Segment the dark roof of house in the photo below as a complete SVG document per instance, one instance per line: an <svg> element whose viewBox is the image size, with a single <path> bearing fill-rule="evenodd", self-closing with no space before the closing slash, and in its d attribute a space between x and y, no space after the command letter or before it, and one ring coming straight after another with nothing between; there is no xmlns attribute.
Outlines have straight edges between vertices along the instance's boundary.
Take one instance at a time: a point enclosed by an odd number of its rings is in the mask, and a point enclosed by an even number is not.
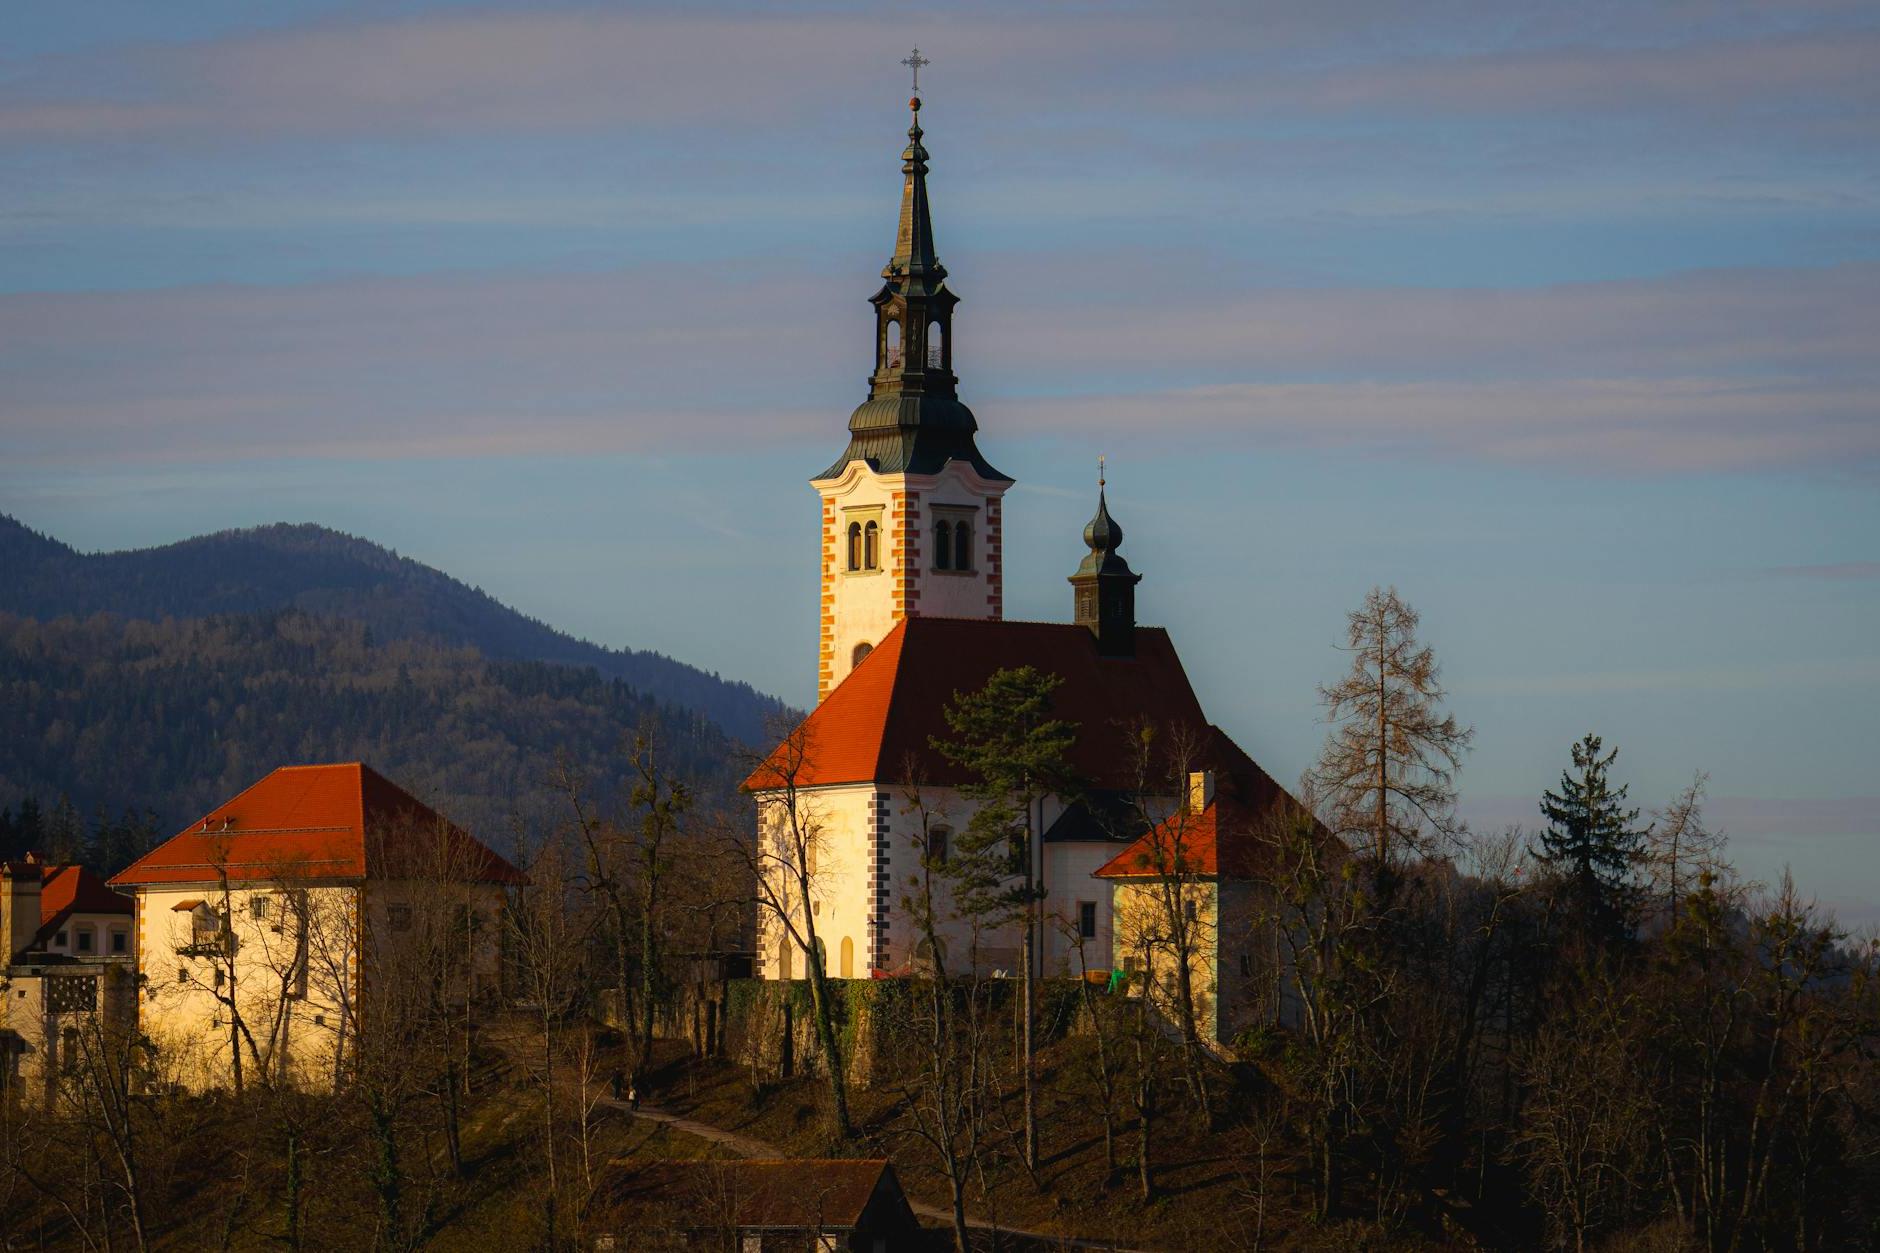
<svg viewBox="0 0 1880 1253"><path fill-rule="evenodd" d="M600 1174L586 1211L590 1227L601 1229L632 1223L637 1229L651 1219L677 1223L687 1229L724 1225L788 1229L837 1230L862 1226L918 1228L891 1164L887 1159L749 1159L714 1161L622 1159L610 1163Z"/></svg>
<svg viewBox="0 0 1880 1253"><path fill-rule="evenodd" d="M436 874L463 881L519 885L527 878L512 864L366 765L351 763L280 767L110 879L111 884L128 886L215 881L224 872L235 882L284 878L405 878Z"/></svg>
<svg viewBox="0 0 1880 1253"><path fill-rule="evenodd" d="M135 905L130 897L111 889L102 875L75 863L43 866L40 899L41 924L34 944L44 944L76 914L131 915Z"/></svg>
<svg viewBox="0 0 1880 1253"><path fill-rule="evenodd" d="M1162 762L1152 760L1146 772L1140 759L1140 728L1152 726L1162 747L1172 751L1183 739L1199 743L1209 727L1169 636L1164 628L1136 627L1134 656L1103 656L1090 629L1074 624L915 617L902 620L745 782L750 790L777 789L793 773L796 787L913 780L941 787L970 781L932 745L951 736L943 712L957 695L978 690L997 670L1030 666L1064 680L1053 695L1053 716L1077 724L1077 738L1070 755L1071 765L1092 789L1134 790L1164 774Z"/></svg>
<svg viewBox="0 0 1880 1253"><path fill-rule="evenodd" d="M1307 810L1218 728L1210 728L1210 738L1194 768L1215 773L1214 798L1198 814L1182 806L1092 873L1103 878L1161 877L1165 875L1255 879L1272 866L1277 847L1270 824L1289 815L1309 818ZM1321 838L1331 838L1320 828Z"/></svg>
<svg viewBox="0 0 1880 1253"><path fill-rule="evenodd" d="M1064 809L1044 832L1043 840L1046 844L1064 842L1127 842L1141 835L1147 826L1134 793L1115 789L1091 789Z"/></svg>

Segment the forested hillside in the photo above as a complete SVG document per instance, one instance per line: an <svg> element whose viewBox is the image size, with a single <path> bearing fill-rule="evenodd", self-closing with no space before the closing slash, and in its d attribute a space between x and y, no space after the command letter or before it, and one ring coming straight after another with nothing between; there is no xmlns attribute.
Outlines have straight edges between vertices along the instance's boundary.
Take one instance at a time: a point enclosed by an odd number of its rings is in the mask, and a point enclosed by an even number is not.
<svg viewBox="0 0 1880 1253"><path fill-rule="evenodd" d="M619 776L621 739L647 718L657 726L670 764L727 795L736 777L737 749L709 718L653 699L593 670L525 661L492 661L473 649L415 637L383 639L362 623L289 611L152 622L107 615L44 622L0 612L0 806L16 812L29 797L51 825L61 797L70 797L80 817L155 810L157 829L165 836L280 764L362 759L503 849L516 829L537 830L563 813L551 783L559 753L604 793Z"/></svg>
<svg viewBox="0 0 1880 1253"><path fill-rule="evenodd" d="M784 706L754 689L652 652L608 649L561 633L436 570L367 541L317 526L279 524L247 530L222 532L150 549L85 555L0 514L0 610L42 620L107 613L138 619L193 618L294 608L364 623L377 641L422 637L472 646L493 660L554 662L595 669L602 677L622 679L647 696L705 714L733 737L752 745L763 740L767 723Z"/></svg>

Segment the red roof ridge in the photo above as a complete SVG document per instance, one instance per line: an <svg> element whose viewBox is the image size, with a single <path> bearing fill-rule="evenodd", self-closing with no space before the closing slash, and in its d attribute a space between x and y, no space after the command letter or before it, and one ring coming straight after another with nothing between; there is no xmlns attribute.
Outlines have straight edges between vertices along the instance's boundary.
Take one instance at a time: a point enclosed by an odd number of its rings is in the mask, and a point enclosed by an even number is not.
<svg viewBox="0 0 1880 1253"><path fill-rule="evenodd" d="M412 841L386 829L415 822L442 824L440 851L456 869L476 876L476 881L517 884L527 881L519 869L426 803L362 761L280 765L119 872L109 882L126 886L199 881L204 872L240 871L249 879L257 868L304 873L314 867L339 878L372 878L395 869L402 858L408 868ZM245 837L271 837L259 846L241 844Z"/></svg>

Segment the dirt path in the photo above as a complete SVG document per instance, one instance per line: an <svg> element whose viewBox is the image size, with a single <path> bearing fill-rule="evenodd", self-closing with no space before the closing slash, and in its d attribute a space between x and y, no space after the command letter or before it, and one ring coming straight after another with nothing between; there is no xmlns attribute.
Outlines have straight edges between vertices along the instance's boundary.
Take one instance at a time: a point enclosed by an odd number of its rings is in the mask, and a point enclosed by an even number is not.
<svg viewBox="0 0 1880 1253"><path fill-rule="evenodd" d="M635 1109L624 1102L602 1097L601 1104L623 1111L633 1117L661 1123L681 1132L724 1146L743 1157L779 1159L795 1156L774 1144L669 1112L642 1105ZM1009 1227L997 1227L1000 1233L1068 1249L1104 1250L1110 1253L1140 1253L1111 1241L1081 1239ZM912 1209L922 1218L950 1226L952 1220L950 1211L909 1199ZM993 1230L995 1225L968 1214L968 1226L981 1230Z"/></svg>

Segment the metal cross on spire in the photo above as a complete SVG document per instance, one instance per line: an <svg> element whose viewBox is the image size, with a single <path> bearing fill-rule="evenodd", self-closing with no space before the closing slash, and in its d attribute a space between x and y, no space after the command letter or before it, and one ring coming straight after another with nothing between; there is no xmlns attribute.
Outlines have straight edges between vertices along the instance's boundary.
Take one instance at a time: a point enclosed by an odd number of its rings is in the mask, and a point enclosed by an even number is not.
<svg viewBox="0 0 1880 1253"><path fill-rule="evenodd" d="M919 89L918 80L920 69L932 63L930 59L924 58L917 47L912 50L910 57L902 59L900 63L911 68L913 75L913 93L918 94Z"/></svg>
<svg viewBox="0 0 1880 1253"><path fill-rule="evenodd" d="M1105 487L1107 482L1106 473L1106 456L1100 453L1099 460L1099 486L1101 491Z"/></svg>

